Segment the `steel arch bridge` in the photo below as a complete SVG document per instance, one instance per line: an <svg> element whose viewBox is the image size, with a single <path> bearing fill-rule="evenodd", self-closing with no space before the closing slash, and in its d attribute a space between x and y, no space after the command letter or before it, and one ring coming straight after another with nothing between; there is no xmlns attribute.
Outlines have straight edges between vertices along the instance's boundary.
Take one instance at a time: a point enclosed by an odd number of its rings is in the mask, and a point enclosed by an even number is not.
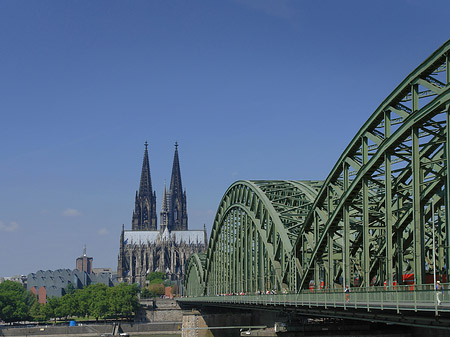
<svg viewBox="0 0 450 337"><path fill-rule="evenodd" d="M188 263L185 282L187 296L199 296L232 293L255 293L274 289L280 292L297 292L310 288L368 287L373 285L412 284L433 283L434 273L439 280L447 281L450 250L449 225L450 176L448 163L450 129L450 40L437 50L409 75L399 85L380 105L361 128L341 155L326 179L322 181L237 181L228 188L219 204L206 254L192 256Z"/></svg>

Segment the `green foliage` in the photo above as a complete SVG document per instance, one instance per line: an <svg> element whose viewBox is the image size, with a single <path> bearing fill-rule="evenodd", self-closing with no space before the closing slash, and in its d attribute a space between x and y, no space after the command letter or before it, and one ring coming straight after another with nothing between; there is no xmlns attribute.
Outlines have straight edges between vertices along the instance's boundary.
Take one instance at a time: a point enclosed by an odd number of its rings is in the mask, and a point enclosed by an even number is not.
<svg viewBox="0 0 450 337"><path fill-rule="evenodd" d="M151 282L156 279L161 280L160 284L161 283L163 283L163 280L167 279L167 275L165 273L161 272L152 272L147 275L147 280L150 281L150 285L151 284L155 282Z"/></svg>
<svg viewBox="0 0 450 337"><path fill-rule="evenodd" d="M147 279L149 282L150 286L155 285L162 285L165 287L169 287L173 285L173 282L169 279L168 279L166 274L162 272L153 272L148 275L147 274ZM165 294L164 293L164 291L161 293L160 287L156 287L151 288L156 290L154 291L149 291L151 292L153 296L157 296Z"/></svg>
<svg viewBox="0 0 450 337"><path fill-rule="evenodd" d="M138 296L140 289L136 284L130 285L122 283L114 287L108 287L103 284L99 284L91 285L83 289L73 289L73 291L67 291L66 295L58 298L54 297L48 298L46 304L40 304L32 294L24 289L20 284L10 281L6 281L0 285L0 318L6 322L10 322L21 321L30 319L41 322L59 318L78 317L82 318L88 316L98 319L102 319L110 317L122 317L131 318L140 307Z"/></svg>
<svg viewBox="0 0 450 337"><path fill-rule="evenodd" d="M116 316L120 315L131 318L132 314L138 310L140 305L137 296L140 290L136 284L130 285L123 283L109 289L109 294L110 314Z"/></svg>
<svg viewBox="0 0 450 337"><path fill-rule="evenodd" d="M54 318L56 324L56 318L60 317L60 308L59 310L60 302L60 298L54 297L50 297L52 298L48 298L47 302L44 308L44 310L46 317L53 318Z"/></svg>
<svg viewBox="0 0 450 337"><path fill-rule="evenodd" d="M64 307L63 312L66 314L63 316L67 317L72 316L76 316L79 310L78 305L79 304L75 295L75 288L73 294L68 294L64 295L61 299L61 305Z"/></svg>
<svg viewBox="0 0 450 337"><path fill-rule="evenodd" d="M157 278L156 279L152 279L150 282L150 284L162 284L165 282L161 279Z"/></svg>
<svg viewBox="0 0 450 337"><path fill-rule="evenodd" d="M110 317L122 317L131 318L135 312L139 309L140 304L138 299L139 289L137 285L129 285L124 282L114 287L108 287L103 284L99 284L91 285L83 289L74 289L73 293L69 293L59 298L49 298L46 305L35 303L31 311L32 318L37 321L44 321L59 318L78 317L82 318L87 316L99 319L104 319Z"/></svg>
<svg viewBox="0 0 450 337"><path fill-rule="evenodd" d="M44 307L45 305L40 303L37 301L35 301L31 308L30 313L31 316L34 321L42 322L47 320L50 319L50 316L45 316L44 311Z"/></svg>
<svg viewBox="0 0 450 337"><path fill-rule="evenodd" d="M148 288L143 288L141 291L141 298L148 298L152 297L152 294Z"/></svg>
<svg viewBox="0 0 450 337"><path fill-rule="evenodd" d="M73 296L73 299L75 307L74 315L80 317L84 317L88 315L90 311L90 294L89 292L86 287L86 289L80 289L75 291L73 295L69 295L69 296Z"/></svg>
<svg viewBox="0 0 450 337"><path fill-rule="evenodd" d="M3 321L8 322L27 320L30 318L30 312L33 305L36 300L34 296L30 292L23 288L23 286L18 283L10 281L6 281L0 284L0 317Z"/></svg>
<svg viewBox="0 0 450 337"><path fill-rule="evenodd" d="M90 295L89 299L90 305L89 304L90 312L89 310L90 315L96 318L97 321L100 318L105 318L107 315L109 307L109 303L107 295L107 291L108 287L103 284L99 283L97 284L91 285L86 288L87 291L89 291Z"/></svg>
<svg viewBox="0 0 450 337"><path fill-rule="evenodd" d="M43 318L43 320L47 321L53 318L57 319L56 318L54 315L54 309L51 304L48 303L42 306L40 311Z"/></svg>
<svg viewBox="0 0 450 337"><path fill-rule="evenodd" d="M165 294L165 288L163 284L152 284L149 286L149 290L153 297L154 296L161 296Z"/></svg>

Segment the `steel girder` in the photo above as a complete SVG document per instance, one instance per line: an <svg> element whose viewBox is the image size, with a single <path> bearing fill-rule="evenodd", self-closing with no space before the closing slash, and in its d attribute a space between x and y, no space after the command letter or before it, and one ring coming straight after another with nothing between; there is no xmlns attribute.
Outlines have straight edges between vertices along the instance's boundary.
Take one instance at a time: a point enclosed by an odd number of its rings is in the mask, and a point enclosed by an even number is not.
<svg viewBox="0 0 450 337"><path fill-rule="evenodd" d="M206 253L200 253L198 254L194 254L189 258L186 270L186 280L189 280L189 282L185 282L186 293L192 296L202 296L205 288L204 281L205 277L204 276L204 271L206 263Z"/></svg>
<svg viewBox="0 0 450 337"><path fill-rule="evenodd" d="M205 294L224 294L285 289L296 285L292 280L294 273L293 244L297 236L297 230L296 224L307 215L316 196L320 183L315 182L275 181L238 181L229 187L221 201L214 222L209 243L203 282ZM186 286L190 286L191 279L189 273Z"/></svg>
<svg viewBox="0 0 450 337"><path fill-rule="evenodd" d="M450 176L449 172L450 116L450 42L449 40L408 76L381 104L357 133L340 157L325 181L320 183L265 181L238 181L227 190L217 212L208 249L204 282L206 294L277 289L300 290L308 287L365 286L409 282L419 284L429 283L434 273L440 278L447 278L450 252L449 225ZM436 248L433 255L433 243Z"/></svg>
<svg viewBox="0 0 450 337"><path fill-rule="evenodd" d="M323 185L306 220L299 225L301 230L296 243L297 256L301 259L300 288L306 288L312 279L317 288L319 282L331 288L336 285L369 286L373 284L385 284L402 283L407 277L417 284L425 284L435 269L439 277L449 276L447 270L449 253L448 188L449 183L448 153L450 88L449 83L449 41L434 53L399 85L378 108L358 132L339 159ZM432 259L433 222L436 236L435 245L439 248L436 260ZM312 245L306 238L312 234L316 237Z"/></svg>

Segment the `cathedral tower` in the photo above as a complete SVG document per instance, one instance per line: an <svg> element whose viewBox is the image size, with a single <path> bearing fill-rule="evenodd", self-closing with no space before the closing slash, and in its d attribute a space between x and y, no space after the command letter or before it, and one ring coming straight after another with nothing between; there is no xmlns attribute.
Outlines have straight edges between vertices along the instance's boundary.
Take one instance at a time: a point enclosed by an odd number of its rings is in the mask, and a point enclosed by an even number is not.
<svg viewBox="0 0 450 337"><path fill-rule="evenodd" d="M156 193L152 189L148 151L148 143L145 141L145 149L143 162L140 182L139 191L136 192L135 203L135 209L132 218L132 230L136 231L149 230L157 230L156 203Z"/></svg>
<svg viewBox="0 0 450 337"><path fill-rule="evenodd" d="M169 231L184 231L188 230L188 222L186 204L186 193L182 188L181 175L178 154L178 145L176 141L175 146L175 151L172 172L169 193L169 206L168 227Z"/></svg>

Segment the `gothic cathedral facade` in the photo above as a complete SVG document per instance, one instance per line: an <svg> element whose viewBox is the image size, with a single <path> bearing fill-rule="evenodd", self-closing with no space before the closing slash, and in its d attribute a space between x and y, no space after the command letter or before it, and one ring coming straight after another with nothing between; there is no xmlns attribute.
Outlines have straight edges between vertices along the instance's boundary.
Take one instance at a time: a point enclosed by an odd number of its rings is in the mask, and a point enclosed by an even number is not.
<svg viewBox="0 0 450 337"><path fill-rule="evenodd" d="M181 280L184 274L188 259L191 254L205 251L207 243L206 227L202 230L189 230L186 202L186 191L182 190L182 185L177 143L175 143L175 149L170 186L168 192L164 184L159 230L157 226L156 205L156 192L152 190L148 150L148 145L146 141L139 188L136 193L135 200L135 207L132 217L131 230L125 230L123 225L120 240L117 272L119 282L123 282L144 284L147 274L156 271L165 272L171 280Z"/></svg>

